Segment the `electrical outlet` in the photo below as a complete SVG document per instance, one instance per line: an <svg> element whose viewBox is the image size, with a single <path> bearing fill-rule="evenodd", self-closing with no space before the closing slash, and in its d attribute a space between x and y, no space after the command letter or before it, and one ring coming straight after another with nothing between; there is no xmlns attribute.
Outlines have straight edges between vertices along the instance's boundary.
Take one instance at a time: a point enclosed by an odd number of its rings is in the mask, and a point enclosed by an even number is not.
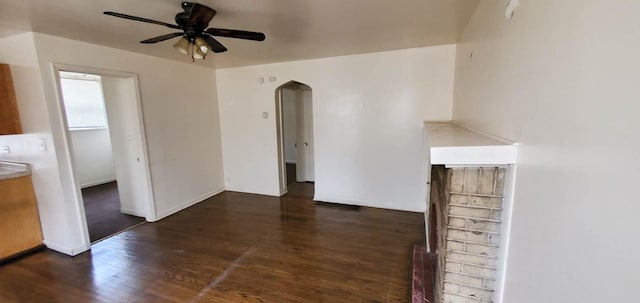
<svg viewBox="0 0 640 303"><path fill-rule="evenodd" d="M266 119L268 118L268 112L263 112L262 115L263 118Z"/></svg>
<svg viewBox="0 0 640 303"><path fill-rule="evenodd" d="M0 151L2 153L10 153L11 151L10 152L10 147L8 146L2 146L2 149Z"/></svg>

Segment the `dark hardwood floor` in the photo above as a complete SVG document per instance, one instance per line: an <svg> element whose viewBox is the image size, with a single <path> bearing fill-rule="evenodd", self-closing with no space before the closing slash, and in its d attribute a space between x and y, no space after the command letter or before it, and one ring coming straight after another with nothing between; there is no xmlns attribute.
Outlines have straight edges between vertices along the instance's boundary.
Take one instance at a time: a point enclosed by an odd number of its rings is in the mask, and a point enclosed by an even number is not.
<svg viewBox="0 0 640 303"><path fill-rule="evenodd" d="M318 207L308 198L301 196L270 197L238 193L225 192L159 222L144 224L95 244L91 251L72 258L52 251L42 251L10 263L0 266L0 302L279 302L411 302L412 249L415 244L425 245L423 214L368 208L350 210L328 207Z"/></svg>
<svg viewBox="0 0 640 303"><path fill-rule="evenodd" d="M285 168L286 166L287 185L292 185L290 184L296 183L296 164L290 163L286 163Z"/></svg>
<svg viewBox="0 0 640 303"><path fill-rule="evenodd" d="M306 198L310 201L313 197L314 193L314 183L304 182L295 182L287 186L287 192L286 196L289 197L295 197Z"/></svg>
<svg viewBox="0 0 640 303"><path fill-rule="evenodd" d="M145 222L144 218L129 215L121 213L120 208L120 200L118 190L117 181L82 189L82 193L89 234L91 242L94 242L136 225Z"/></svg>

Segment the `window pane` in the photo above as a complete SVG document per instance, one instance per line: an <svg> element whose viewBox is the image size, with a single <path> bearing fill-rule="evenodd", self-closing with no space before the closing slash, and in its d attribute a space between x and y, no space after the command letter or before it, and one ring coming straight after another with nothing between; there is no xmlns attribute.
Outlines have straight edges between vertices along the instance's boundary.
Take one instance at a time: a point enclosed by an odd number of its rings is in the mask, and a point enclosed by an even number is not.
<svg viewBox="0 0 640 303"><path fill-rule="evenodd" d="M101 86L99 77L94 76L87 80L81 79L61 78L61 85L68 125L70 129L85 128L103 128L107 127L107 123Z"/></svg>

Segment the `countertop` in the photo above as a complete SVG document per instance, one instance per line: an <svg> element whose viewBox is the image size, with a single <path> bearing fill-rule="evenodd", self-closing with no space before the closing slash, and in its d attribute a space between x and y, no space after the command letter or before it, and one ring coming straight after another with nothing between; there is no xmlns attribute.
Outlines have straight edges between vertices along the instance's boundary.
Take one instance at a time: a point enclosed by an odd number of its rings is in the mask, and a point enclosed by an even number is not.
<svg viewBox="0 0 640 303"><path fill-rule="evenodd" d="M30 165L25 163L12 162L4 161L0 161L0 180L20 177L27 176L31 175Z"/></svg>

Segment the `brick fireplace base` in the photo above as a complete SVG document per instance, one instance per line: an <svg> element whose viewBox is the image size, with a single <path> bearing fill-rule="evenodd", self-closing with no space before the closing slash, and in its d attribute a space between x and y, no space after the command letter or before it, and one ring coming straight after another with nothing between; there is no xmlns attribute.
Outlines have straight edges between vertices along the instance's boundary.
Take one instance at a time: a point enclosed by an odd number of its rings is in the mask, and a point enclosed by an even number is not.
<svg viewBox="0 0 640 303"><path fill-rule="evenodd" d="M437 268L436 263L436 255L433 253L428 253L426 247L418 246L414 246L413 255L413 282L412 303L434 303L434 295L435 277Z"/></svg>
<svg viewBox="0 0 640 303"><path fill-rule="evenodd" d="M430 208L436 210L429 214L429 219L435 221L435 228L429 223L429 235L436 235L437 241L430 239L429 243L437 243L431 250L437 254L437 264L434 295L438 303L491 303L493 298L499 258L499 252L506 169L501 167L459 167L447 168L443 166L433 166L431 176Z"/></svg>

